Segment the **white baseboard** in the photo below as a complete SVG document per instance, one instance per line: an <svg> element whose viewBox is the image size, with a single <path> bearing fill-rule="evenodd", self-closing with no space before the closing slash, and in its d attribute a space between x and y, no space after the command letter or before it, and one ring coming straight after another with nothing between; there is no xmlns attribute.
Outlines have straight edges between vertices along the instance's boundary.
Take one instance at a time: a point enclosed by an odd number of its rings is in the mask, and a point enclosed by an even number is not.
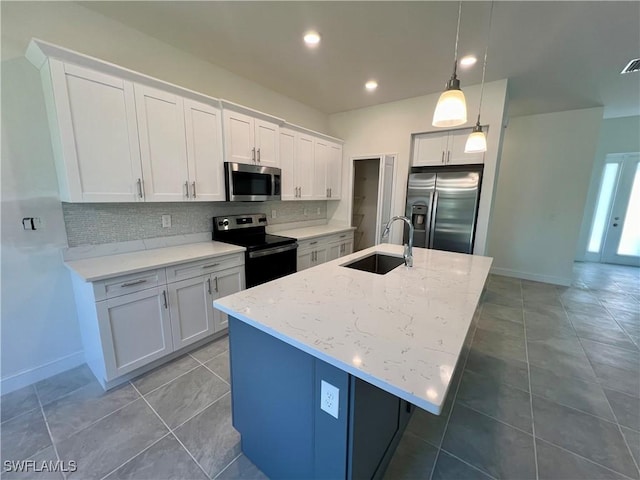
<svg viewBox="0 0 640 480"><path fill-rule="evenodd" d="M79 351L72 354L36 367L14 374L0 380L0 393L6 394L70 369L85 363L84 352Z"/></svg>
<svg viewBox="0 0 640 480"><path fill-rule="evenodd" d="M534 281L564 286L570 286L573 280L572 278L561 277L531 273L518 271L510 269L498 268L492 267L490 271L491 274L499 275Z"/></svg>

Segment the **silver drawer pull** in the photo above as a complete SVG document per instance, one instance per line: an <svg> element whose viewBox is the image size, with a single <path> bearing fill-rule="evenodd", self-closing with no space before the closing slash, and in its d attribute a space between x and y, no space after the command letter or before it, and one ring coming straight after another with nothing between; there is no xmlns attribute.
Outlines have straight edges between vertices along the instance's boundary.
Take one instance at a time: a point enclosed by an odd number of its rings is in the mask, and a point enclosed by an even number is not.
<svg viewBox="0 0 640 480"><path fill-rule="evenodd" d="M128 287L140 284L147 282L147 280L145 279L140 279L138 280L121 284L121 287Z"/></svg>
<svg viewBox="0 0 640 480"><path fill-rule="evenodd" d="M312 243L311 241L309 245L314 245L318 243L318 241L313 241Z"/></svg>
<svg viewBox="0 0 640 480"><path fill-rule="evenodd" d="M163 290L163 295L164 305L165 309L168 309L168 302L167 295L165 290Z"/></svg>
<svg viewBox="0 0 640 480"><path fill-rule="evenodd" d="M207 279L208 289L208 294L210 295L212 294L211 285L211 278L209 278Z"/></svg>
<svg viewBox="0 0 640 480"><path fill-rule="evenodd" d="M196 182L194 182L196 181L192 182L192 193L193 191L192 195L195 200L196 196Z"/></svg>
<svg viewBox="0 0 640 480"><path fill-rule="evenodd" d="M218 278L217 276L214 278L215 286L214 288L216 292L219 292L218 282Z"/></svg>
<svg viewBox="0 0 640 480"><path fill-rule="evenodd" d="M212 268L221 265L218 263L213 263L215 264L211 264L203 266L202 269Z"/></svg>
<svg viewBox="0 0 640 480"><path fill-rule="evenodd" d="M348 235L344 234L339 236L341 237L339 238L344 238Z"/></svg>

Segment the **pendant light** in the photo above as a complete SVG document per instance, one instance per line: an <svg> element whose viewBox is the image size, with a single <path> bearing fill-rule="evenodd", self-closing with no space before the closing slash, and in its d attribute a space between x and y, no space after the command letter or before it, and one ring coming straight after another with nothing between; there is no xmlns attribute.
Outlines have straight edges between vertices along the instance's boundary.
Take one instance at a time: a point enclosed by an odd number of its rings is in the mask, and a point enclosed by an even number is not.
<svg viewBox="0 0 640 480"><path fill-rule="evenodd" d="M491 5L486 45L484 59L481 85L481 89L477 122L467 140L465 146L464 153L475 153L486 152L487 148L486 136L482 129L480 122L480 117L483 95L487 57L492 22L493 0Z"/></svg>
<svg viewBox="0 0 640 480"><path fill-rule="evenodd" d="M454 67L452 76L446 85L445 91L440 96L433 117L432 125L436 127L452 127L464 124L467 120L467 114L465 97L460 88L460 82L456 74L457 67L458 45L461 14L462 1L460 1L459 6L454 57Z"/></svg>

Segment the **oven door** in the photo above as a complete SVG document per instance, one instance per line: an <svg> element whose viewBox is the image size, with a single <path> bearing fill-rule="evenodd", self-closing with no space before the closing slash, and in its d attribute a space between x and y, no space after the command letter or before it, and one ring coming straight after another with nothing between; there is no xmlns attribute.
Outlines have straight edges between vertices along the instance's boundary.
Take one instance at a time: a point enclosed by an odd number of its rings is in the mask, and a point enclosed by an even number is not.
<svg viewBox="0 0 640 480"><path fill-rule="evenodd" d="M281 170L277 168L229 162L224 162L225 174L226 197L227 201L256 201L281 200Z"/></svg>
<svg viewBox="0 0 640 480"><path fill-rule="evenodd" d="M249 252L246 254L245 263L246 287L249 288L296 272L297 264L297 243L287 245Z"/></svg>

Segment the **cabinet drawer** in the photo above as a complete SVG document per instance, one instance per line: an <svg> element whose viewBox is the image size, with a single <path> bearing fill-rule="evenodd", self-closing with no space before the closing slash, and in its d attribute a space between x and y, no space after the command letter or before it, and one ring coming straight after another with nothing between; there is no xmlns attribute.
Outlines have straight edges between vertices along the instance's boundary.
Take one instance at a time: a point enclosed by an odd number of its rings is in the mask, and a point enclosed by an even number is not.
<svg viewBox="0 0 640 480"><path fill-rule="evenodd" d="M320 245L325 245L325 237L318 237L314 238L301 241L298 241L298 252L308 250L312 250Z"/></svg>
<svg viewBox="0 0 640 480"><path fill-rule="evenodd" d="M244 265L244 254L240 253L226 256L213 257L203 260L175 265L166 268L166 274L167 282L170 283L199 276L204 274L211 273L224 269Z"/></svg>
<svg viewBox="0 0 640 480"><path fill-rule="evenodd" d="M167 283L164 269L156 269L112 278L93 283L94 287L95 300L98 301L136 292Z"/></svg>
<svg viewBox="0 0 640 480"><path fill-rule="evenodd" d="M353 240L354 234L353 236L353 231L346 231L348 232L344 232L325 237L323 237L323 241L329 243L344 242Z"/></svg>

